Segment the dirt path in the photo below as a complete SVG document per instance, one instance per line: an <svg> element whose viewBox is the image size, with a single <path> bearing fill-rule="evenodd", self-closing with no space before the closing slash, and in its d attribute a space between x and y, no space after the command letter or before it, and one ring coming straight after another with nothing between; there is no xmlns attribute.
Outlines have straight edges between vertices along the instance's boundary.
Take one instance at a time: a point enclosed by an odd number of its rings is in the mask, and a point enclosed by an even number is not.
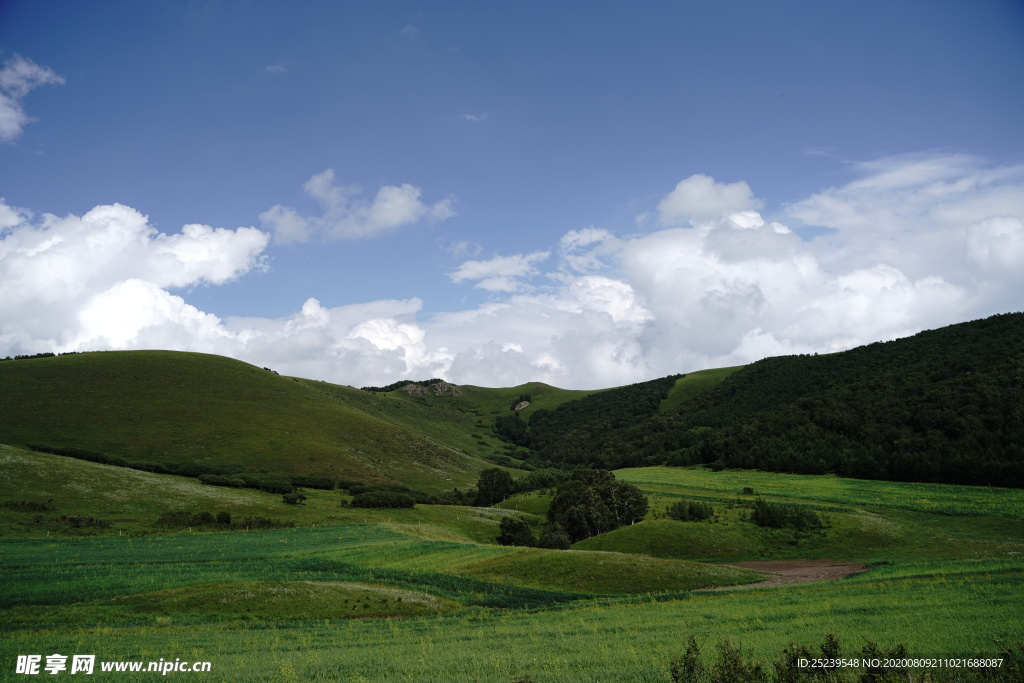
<svg viewBox="0 0 1024 683"><path fill-rule="evenodd" d="M827 559L802 560L757 561L733 563L734 566L755 570L765 575L765 580L757 583L740 586L721 587L710 590L731 590L742 588L777 586L839 579L865 570L865 565L859 563L839 562Z"/></svg>

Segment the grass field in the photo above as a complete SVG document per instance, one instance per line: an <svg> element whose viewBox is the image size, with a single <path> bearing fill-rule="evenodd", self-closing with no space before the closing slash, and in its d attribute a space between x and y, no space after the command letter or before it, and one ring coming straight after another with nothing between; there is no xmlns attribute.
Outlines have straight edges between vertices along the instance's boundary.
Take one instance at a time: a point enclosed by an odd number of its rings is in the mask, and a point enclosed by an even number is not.
<svg viewBox="0 0 1024 683"><path fill-rule="evenodd" d="M102 661L209 660L214 681L668 681L668 660L683 650L687 633L696 633L711 658L714 643L726 636L766 663L790 642L817 644L831 630L852 655L871 641L887 646L903 642L915 656L995 653L995 639L1015 643L1024 638L1024 530L1020 492L1003 489L948 487L697 469L651 468L615 472L649 493L653 512L646 521L576 544L571 552L495 546L498 520L511 513L541 518L550 499L542 493L515 496L494 509L420 505L407 510L362 510L342 507L339 492L309 490L306 505L286 506L279 495L203 486L192 479L150 474L0 446L0 505L0 560L0 678L8 675L18 654L93 653ZM722 563L781 557L866 561L869 570L840 581L758 588L752 573ZM742 493L745 487L770 500L813 508L828 520L825 529L805 533L758 528L743 518L754 495ZM252 531L160 528L158 515L173 509L267 516L297 525L293 528ZM661 517L659 511L680 498L704 499L717 509L712 522L679 522ZM49 522L65 513L109 520L105 529L70 529ZM38 520L16 502L51 500L53 508ZM126 675L96 671L99 680Z"/></svg>

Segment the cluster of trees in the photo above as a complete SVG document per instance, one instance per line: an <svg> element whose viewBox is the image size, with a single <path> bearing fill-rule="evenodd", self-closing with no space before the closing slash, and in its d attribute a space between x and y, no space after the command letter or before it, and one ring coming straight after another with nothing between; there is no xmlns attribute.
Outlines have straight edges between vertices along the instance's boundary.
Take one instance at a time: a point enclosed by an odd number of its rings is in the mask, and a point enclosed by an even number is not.
<svg viewBox="0 0 1024 683"><path fill-rule="evenodd" d="M59 355L52 352L42 352L42 353L22 355L8 356L0 359L0 361L22 360L29 359L53 357ZM65 354L59 354L61 355L74 354L79 352L68 352Z"/></svg>
<svg viewBox="0 0 1024 683"><path fill-rule="evenodd" d="M352 507L361 508L410 508L414 507L416 500L411 496L407 494L394 491L380 490L375 491L368 491L355 495L350 504Z"/></svg>
<svg viewBox="0 0 1024 683"><path fill-rule="evenodd" d="M529 521L525 517L514 516L505 518L500 525L499 543L506 545L540 546L550 548L568 548L572 543L642 520L647 513L648 500L641 490L634 485L616 481L612 473L606 470L576 469L558 487L547 513L547 523L542 530L538 540Z"/></svg>
<svg viewBox="0 0 1024 683"><path fill-rule="evenodd" d="M462 491L456 487L451 491L427 497L423 502L431 504L473 506L489 506L499 502L517 493L546 489L553 489L563 482L568 475L567 471L556 468L543 468L532 471L515 481L506 471L499 468L491 468L482 472L476 488L472 488Z"/></svg>
<svg viewBox="0 0 1024 683"><path fill-rule="evenodd" d="M223 510L215 514L207 511L201 512L192 512L185 510L171 510L161 515L156 521L156 525L166 527L175 528L194 527L207 528L211 527L227 529L247 529L252 530L261 529L290 528L295 526L294 522L286 522L258 516L250 516L240 519L233 519L231 513Z"/></svg>
<svg viewBox="0 0 1024 683"><path fill-rule="evenodd" d="M560 525L574 542L642 520L648 510L648 500L641 490L632 484L616 481L614 475L607 470L579 469L572 472L558 489L549 507L547 515L549 523Z"/></svg>
<svg viewBox="0 0 1024 683"><path fill-rule="evenodd" d="M747 468L807 474L832 474L869 479L1024 487L1024 313L1012 313L929 331L904 339L868 345L837 354L786 356L761 360L737 371L713 388L661 414L653 395L647 409L629 411L621 407L591 411L588 406L610 400L619 390L598 393L550 411L536 411L528 427L514 416L500 418L496 429L503 438L530 448L539 462L578 463L611 468L657 464L681 465L704 464L715 468Z"/></svg>
<svg viewBox="0 0 1024 683"><path fill-rule="evenodd" d="M199 481L207 485L238 488L249 488L277 494L289 494L295 491L295 487L288 478L282 475L255 473L238 473L240 474L228 475L204 474L198 477Z"/></svg>
<svg viewBox="0 0 1024 683"><path fill-rule="evenodd" d="M566 465L623 466L614 460L602 461L593 457L592 448L608 434L653 416L676 382L682 375L673 375L668 377L594 393L580 399L564 403L553 410L540 409L533 413L528 425L517 415L497 417L495 429L500 438L508 442L531 449L541 461L560 463Z"/></svg>

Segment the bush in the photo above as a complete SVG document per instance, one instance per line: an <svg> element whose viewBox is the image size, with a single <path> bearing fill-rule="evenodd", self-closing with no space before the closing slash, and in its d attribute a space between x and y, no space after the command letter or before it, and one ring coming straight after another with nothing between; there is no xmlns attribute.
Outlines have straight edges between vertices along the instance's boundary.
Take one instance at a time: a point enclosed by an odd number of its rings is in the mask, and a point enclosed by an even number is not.
<svg viewBox="0 0 1024 683"><path fill-rule="evenodd" d="M824 525L818 515L813 511L801 507L768 502L758 497L751 513L750 521L762 527L779 528L791 528L802 531L806 531L822 528Z"/></svg>
<svg viewBox="0 0 1024 683"><path fill-rule="evenodd" d="M667 515L672 519L679 521L702 521L711 518L714 514L714 509L710 504L697 501L687 501L683 500L677 502L668 508Z"/></svg>
<svg viewBox="0 0 1024 683"><path fill-rule="evenodd" d="M415 504L415 499L408 495L403 493L384 491L368 491L355 496L351 502L351 507L362 508L412 508Z"/></svg>
<svg viewBox="0 0 1024 683"><path fill-rule="evenodd" d="M335 481L327 477L312 475L290 475L291 484L296 487L309 488L323 490L332 490L335 486Z"/></svg>
<svg viewBox="0 0 1024 683"><path fill-rule="evenodd" d="M207 485L240 488L244 488L246 483L236 476L232 476L209 474L203 474L198 477L200 482Z"/></svg>
<svg viewBox="0 0 1024 683"><path fill-rule="evenodd" d="M303 503L307 498L305 495L297 492L293 492L291 493L287 493L282 496L283 502L290 505L298 505Z"/></svg>

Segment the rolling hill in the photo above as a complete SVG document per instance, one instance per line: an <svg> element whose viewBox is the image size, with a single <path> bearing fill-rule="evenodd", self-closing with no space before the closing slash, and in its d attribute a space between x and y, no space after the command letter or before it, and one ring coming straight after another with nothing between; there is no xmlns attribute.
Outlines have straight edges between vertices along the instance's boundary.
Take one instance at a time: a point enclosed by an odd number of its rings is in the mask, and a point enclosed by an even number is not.
<svg viewBox="0 0 1024 683"><path fill-rule="evenodd" d="M519 393L532 393L535 406L550 407L587 393L562 390L537 383L509 389L460 387L460 396L419 396L398 390L382 394L322 382L288 377L232 359L206 354L164 351L111 351L0 361L0 442L20 447L31 444L103 454L136 463L171 465L191 464L228 471L232 469L400 484L430 492L475 484L480 471L499 462L512 464L491 428L494 418Z"/></svg>

